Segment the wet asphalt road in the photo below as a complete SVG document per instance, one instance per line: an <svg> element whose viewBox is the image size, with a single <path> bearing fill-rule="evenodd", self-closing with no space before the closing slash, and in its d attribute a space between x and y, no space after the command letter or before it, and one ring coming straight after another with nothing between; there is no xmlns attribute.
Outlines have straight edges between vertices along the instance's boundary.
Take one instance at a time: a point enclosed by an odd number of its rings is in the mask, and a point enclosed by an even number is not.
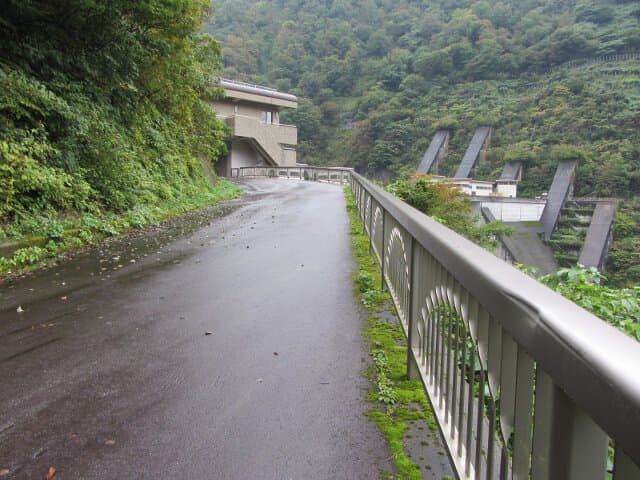
<svg viewBox="0 0 640 480"><path fill-rule="evenodd" d="M382 468L392 470L389 450L374 425L362 413L371 407L362 400L368 385L362 374L366 358L361 334L362 316L353 295L350 276L353 269L343 191L339 186L294 181L254 180L246 184L247 196L167 226L79 254L73 261L18 281L0 285L0 473L3 478L40 479L54 466L57 479L377 479Z"/></svg>

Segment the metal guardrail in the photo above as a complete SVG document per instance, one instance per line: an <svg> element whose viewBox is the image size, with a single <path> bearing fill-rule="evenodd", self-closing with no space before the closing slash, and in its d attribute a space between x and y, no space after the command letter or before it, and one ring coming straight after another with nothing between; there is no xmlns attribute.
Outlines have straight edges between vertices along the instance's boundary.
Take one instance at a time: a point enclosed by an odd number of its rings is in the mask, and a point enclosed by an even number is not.
<svg viewBox="0 0 640 480"><path fill-rule="evenodd" d="M348 168L332 167L288 166L262 166L258 167L249 167L231 168L231 178L254 177L264 177L296 179L315 181L330 183L346 184L349 183L352 170Z"/></svg>
<svg viewBox="0 0 640 480"><path fill-rule="evenodd" d="M615 451L613 480L640 480L640 344L558 294L354 173L350 178L354 197L409 343L408 371L411 378L419 378L425 386L457 473L462 479L606 479L609 438L613 439Z"/></svg>
<svg viewBox="0 0 640 480"><path fill-rule="evenodd" d="M358 210L408 340L408 377L423 381L451 458L460 479L602 480L607 478L609 445L614 445L612 480L639 480L640 472L640 346L631 338L469 241L396 198L349 169L288 168L299 170L299 177L313 179L314 170L332 171L349 181ZM261 171L238 170L236 176L255 176L259 173L281 169L262 167Z"/></svg>

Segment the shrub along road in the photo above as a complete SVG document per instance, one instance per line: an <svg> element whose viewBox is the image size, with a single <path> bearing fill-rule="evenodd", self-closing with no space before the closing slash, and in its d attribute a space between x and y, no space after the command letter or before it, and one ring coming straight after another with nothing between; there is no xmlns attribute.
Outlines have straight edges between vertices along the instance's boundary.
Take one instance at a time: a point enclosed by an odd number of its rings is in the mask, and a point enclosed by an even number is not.
<svg viewBox="0 0 640 480"><path fill-rule="evenodd" d="M362 414L371 407L363 401L368 383L362 375L366 354L361 333L362 323L350 276L354 266L350 250L349 227L342 187L293 181L255 180L244 185L247 196L138 236L121 239L77 256L70 262L0 286L0 473L5 478L42 478L54 467L57 478L348 479L378 478L381 469L392 470L389 449L374 425Z"/></svg>

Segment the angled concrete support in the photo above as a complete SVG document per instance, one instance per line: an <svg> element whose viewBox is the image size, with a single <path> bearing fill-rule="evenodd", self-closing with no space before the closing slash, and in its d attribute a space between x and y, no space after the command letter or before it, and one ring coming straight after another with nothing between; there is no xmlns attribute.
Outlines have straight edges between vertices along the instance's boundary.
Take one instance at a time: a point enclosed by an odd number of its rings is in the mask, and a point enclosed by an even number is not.
<svg viewBox="0 0 640 480"><path fill-rule="evenodd" d="M450 136L449 131L437 131L432 140L417 170L418 173L425 174L429 174L433 168L439 164L446 153L448 146Z"/></svg>
<svg viewBox="0 0 640 480"><path fill-rule="evenodd" d="M485 152L490 140L492 129L491 127L479 127L476 131L457 171L454 178L470 178L472 169L481 161L484 156Z"/></svg>

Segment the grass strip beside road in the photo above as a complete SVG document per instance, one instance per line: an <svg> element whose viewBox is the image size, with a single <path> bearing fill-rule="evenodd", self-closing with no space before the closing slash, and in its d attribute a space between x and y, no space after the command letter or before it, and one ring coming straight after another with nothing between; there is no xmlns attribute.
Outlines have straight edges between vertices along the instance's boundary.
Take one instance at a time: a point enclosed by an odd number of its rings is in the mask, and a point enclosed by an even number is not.
<svg viewBox="0 0 640 480"><path fill-rule="evenodd" d="M126 234L151 226L155 226L171 218L241 196L243 190L230 182L220 179L216 185L198 195L187 198L174 199L152 206L141 206L120 214L104 213L99 215L87 214L67 217L63 219L52 220L47 224L38 224L33 226L33 235L14 238L4 246L4 250L10 253L2 255L3 245L0 245L0 281L16 277L64 259L78 249L96 244L106 239Z"/></svg>
<svg viewBox="0 0 640 480"><path fill-rule="evenodd" d="M364 234L363 225L358 219L356 206L350 188L346 186L345 191L351 224L350 232L354 256L358 267L353 275L355 294L366 309L368 316L364 332L374 364L367 369L367 375L371 381L372 387L367 397L368 401L376 404L366 414L375 421L390 446L397 471L395 476L387 472L383 472L382 478L392 478L414 480L422 479L419 465L409 459L406 454L403 439L408 428L407 422L420 421L427 422L433 433L437 428L430 405L420 382L407 380L406 360L407 356L406 340L401 326L396 317L389 293L381 288L381 277L376 258L369 253L369 238Z"/></svg>

